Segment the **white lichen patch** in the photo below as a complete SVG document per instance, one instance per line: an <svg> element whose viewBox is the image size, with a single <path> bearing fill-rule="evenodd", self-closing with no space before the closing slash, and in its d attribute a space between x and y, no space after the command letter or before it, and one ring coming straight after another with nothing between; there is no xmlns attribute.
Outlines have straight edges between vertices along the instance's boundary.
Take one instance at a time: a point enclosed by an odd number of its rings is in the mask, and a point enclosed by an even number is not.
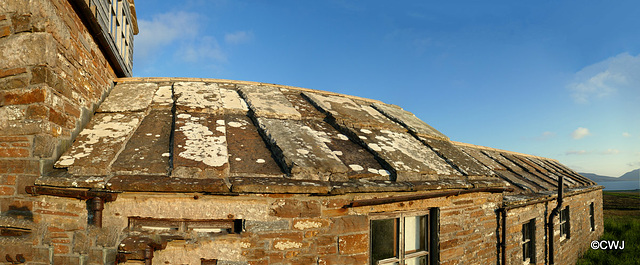
<svg viewBox="0 0 640 265"><path fill-rule="evenodd" d="M303 244L302 243L290 241L286 240L287 241L279 241L275 243L274 248L281 250L291 249L298 248L302 247Z"/></svg>
<svg viewBox="0 0 640 265"><path fill-rule="evenodd" d="M214 113L221 111L222 105L220 94L220 90L217 84L207 84L200 82L179 82L174 84L174 92L176 96L176 104L179 106L183 106L191 108L199 108L203 109L207 112Z"/></svg>
<svg viewBox="0 0 640 265"><path fill-rule="evenodd" d="M366 134L370 134L373 132L367 129L360 129L360 131Z"/></svg>
<svg viewBox="0 0 640 265"><path fill-rule="evenodd" d="M195 123L187 120L184 125L179 127L177 130L183 133L186 139L183 152L182 150L178 155L180 157L196 161L202 162L208 166L217 167L221 166L227 163L228 157L226 141L226 137L224 134L219 136L214 136L214 133L207 127L201 124ZM219 126L215 128L217 130Z"/></svg>
<svg viewBox="0 0 640 265"><path fill-rule="evenodd" d="M390 174L390 172L386 170L382 169L380 169L379 171L378 169L378 174L384 176L389 176Z"/></svg>
<svg viewBox="0 0 640 265"><path fill-rule="evenodd" d="M337 137L341 140L349 140L349 139L346 135L342 134L337 134Z"/></svg>
<svg viewBox="0 0 640 265"><path fill-rule="evenodd" d="M56 167L68 167L76 164L77 161L83 160L82 165L92 166L101 162L110 162L115 156L120 149L111 147L119 146L125 142L127 138L137 127L141 119L142 113L121 114L105 113L101 113L96 115L88 127L81 131L73 145L55 164Z"/></svg>
<svg viewBox="0 0 640 265"><path fill-rule="evenodd" d="M258 159L257 158L256 163L260 163L261 164L267 162L263 159Z"/></svg>
<svg viewBox="0 0 640 265"><path fill-rule="evenodd" d="M308 221L300 221L294 224L294 228L298 229L299 230L303 230L317 228L323 227L321 222L311 221L306 220Z"/></svg>
<svg viewBox="0 0 640 265"><path fill-rule="evenodd" d="M334 154L338 156L342 156L343 154L343 152L341 151L333 151Z"/></svg>
<svg viewBox="0 0 640 265"><path fill-rule="evenodd" d="M230 122L227 124L231 127L238 128L238 127L242 127L243 125L242 123L233 121L231 122Z"/></svg>
<svg viewBox="0 0 640 265"><path fill-rule="evenodd" d="M164 153L160 156L165 157L169 157L170 155L170 153Z"/></svg>
<svg viewBox="0 0 640 265"><path fill-rule="evenodd" d="M302 155L305 155L309 154L309 150L305 149L297 149L297 152Z"/></svg>
<svg viewBox="0 0 640 265"><path fill-rule="evenodd" d="M362 166L354 164L349 165L350 168L355 171L362 171L364 168Z"/></svg>
<svg viewBox="0 0 640 265"><path fill-rule="evenodd" d="M378 174L378 170L374 168L368 168L367 171L374 174Z"/></svg>
<svg viewBox="0 0 640 265"><path fill-rule="evenodd" d="M183 113L179 114L175 117L182 119L186 119L191 117L191 115L186 113Z"/></svg>

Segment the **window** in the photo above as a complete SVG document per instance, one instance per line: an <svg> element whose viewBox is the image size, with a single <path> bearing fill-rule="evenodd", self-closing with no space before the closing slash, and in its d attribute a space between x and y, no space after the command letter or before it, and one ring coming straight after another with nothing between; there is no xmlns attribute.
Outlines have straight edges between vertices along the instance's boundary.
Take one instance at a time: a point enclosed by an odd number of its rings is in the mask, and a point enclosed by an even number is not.
<svg viewBox="0 0 640 265"><path fill-rule="evenodd" d="M438 246L437 241L439 212L437 208L433 208L427 212L398 213L377 215L371 217L371 243L370 241L371 264L419 265L433 264L438 258L437 252Z"/></svg>
<svg viewBox="0 0 640 265"><path fill-rule="evenodd" d="M560 211L560 235L561 239L566 239L570 238L570 219L569 208L568 206L566 207Z"/></svg>
<svg viewBox="0 0 640 265"><path fill-rule="evenodd" d="M592 201L589 206L590 225L591 230L589 231L595 231L595 223L594 208L594 204Z"/></svg>
<svg viewBox="0 0 640 265"><path fill-rule="evenodd" d="M535 258L536 254L535 245L535 219L531 219L530 221L522 225L522 239L523 257L523 261L528 264L535 264Z"/></svg>

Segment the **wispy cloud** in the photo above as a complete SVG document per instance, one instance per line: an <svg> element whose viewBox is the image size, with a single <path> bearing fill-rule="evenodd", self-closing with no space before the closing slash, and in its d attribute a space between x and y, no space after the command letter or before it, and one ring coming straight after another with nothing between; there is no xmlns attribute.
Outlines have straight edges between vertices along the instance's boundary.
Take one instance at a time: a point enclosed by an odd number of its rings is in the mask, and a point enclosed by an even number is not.
<svg viewBox="0 0 640 265"><path fill-rule="evenodd" d="M608 155L612 155L619 154L620 152L619 150L611 148L601 152L601 154Z"/></svg>
<svg viewBox="0 0 640 265"><path fill-rule="evenodd" d="M180 41L190 40L198 36L199 30L199 25L200 15L196 13L179 11L181 12L173 12L158 14L154 15L151 20L140 19L138 22L140 32L135 38L135 53L136 57L143 59L153 55L160 49Z"/></svg>
<svg viewBox="0 0 640 265"><path fill-rule="evenodd" d="M640 84L640 55L634 56L627 53L623 53L586 67L575 74L574 81L567 86L572 92L572 96L575 101L579 103L588 103L594 99L604 98L623 91L635 91Z"/></svg>
<svg viewBox="0 0 640 265"><path fill-rule="evenodd" d="M573 139L581 139L587 136L591 135L589 129L581 127L580 127L573 131L571 135Z"/></svg>
<svg viewBox="0 0 640 265"><path fill-rule="evenodd" d="M567 151L566 150L565 155L584 155L589 154L589 152L584 150L569 150L571 151Z"/></svg>
<svg viewBox="0 0 640 265"><path fill-rule="evenodd" d="M216 39L212 37L208 36L204 36L196 42L189 43L184 45L175 55L181 60L194 63L199 61L212 60L218 62L226 62L227 58L226 54L222 50Z"/></svg>
<svg viewBox="0 0 640 265"><path fill-rule="evenodd" d="M622 136L627 138L631 137L631 134L627 132L623 132L622 135Z"/></svg>
<svg viewBox="0 0 640 265"><path fill-rule="evenodd" d="M249 42L253 40L254 36L252 31L236 31L238 32L229 33L225 34L224 39L227 44L240 44Z"/></svg>

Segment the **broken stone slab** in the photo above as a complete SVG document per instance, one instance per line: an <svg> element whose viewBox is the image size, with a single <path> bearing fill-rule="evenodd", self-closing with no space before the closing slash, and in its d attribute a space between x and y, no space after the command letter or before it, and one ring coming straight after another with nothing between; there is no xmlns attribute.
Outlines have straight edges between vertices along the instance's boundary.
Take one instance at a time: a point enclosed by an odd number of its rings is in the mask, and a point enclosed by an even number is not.
<svg viewBox="0 0 640 265"><path fill-rule="evenodd" d="M506 168L498 163L498 162L492 159L481 151L480 149L471 147L457 145L460 149L461 150L479 162L486 167L494 171L497 170L506 170Z"/></svg>
<svg viewBox="0 0 640 265"><path fill-rule="evenodd" d="M229 193L230 191L228 186L223 179L211 179L178 178L165 176L137 175L116 175L110 179L106 184L106 188L113 191L159 192L196 192L219 193Z"/></svg>
<svg viewBox="0 0 640 265"><path fill-rule="evenodd" d="M100 112L118 112L141 111L146 109L150 105L158 87L156 83L130 83L126 84L119 84L114 87L107 98L105 100L100 106L97 111Z"/></svg>
<svg viewBox="0 0 640 265"><path fill-rule="evenodd" d="M124 149L118 156L112 166L112 172L119 174L142 174L165 175L169 173L171 123L173 118L171 110L152 110L142 121L140 125L128 141Z"/></svg>
<svg viewBox="0 0 640 265"><path fill-rule="evenodd" d="M304 92L303 95L310 100L310 102L333 118L335 122L343 126L354 128L362 128L385 129L397 131L407 131L396 123L390 120L385 116L370 106L366 105L361 105L346 97L331 95L324 95L316 93Z"/></svg>
<svg viewBox="0 0 640 265"><path fill-rule="evenodd" d="M246 115L248 111L248 106L246 102L240 96L236 90L229 89L225 88L220 88L220 93L223 106L225 114L239 114Z"/></svg>
<svg viewBox="0 0 640 265"><path fill-rule="evenodd" d="M239 88L240 93L251 109L256 117L263 118L294 120L301 120L301 115L287 99L283 93L278 88L270 86L241 85Z"/></svg>
<svg viewBox="0 0 640 265"><path fill-rule="evenodd" d="M425 144L429 146L442 157L447 160L447 162L455 167L467 176L492 176L496 174L482 165L465 153L460 150L449 141L445 140L430 138L419 136L419 139Z"/></svg>
<svg viewBox="0 0 640 265"><path fill-rule="evenodd" d="M378 157L387 163L396 172L398 181L424 180L429 178L433 178L437 175L444 176L462 176L460 172L451 167L448 163L438 156L432 149L425 145L407 132L397 132L386 130L377 130L344 128L355 138L360 139L367 148Z"/></svg>
<svg viewBox="0 0 640 265"><path fill-rule="evenodd" d="M264 135L269 143L273 153L279 161L286 169L293 179L316 180L320 180L327 181L333 178L343 178L348 169L333 152L329 149L325 143L332 141L325 133L315 130L299 121L262 118L257 118L258 124Z"/></svg>
<svg viewBox="0 0 640 265"><path fill-rule="evenodd" d="M367 193L372 192L372 193L391 192L399 192L414 191L413 185L408 182L399 181L401 182L386 180L378 180L360 179L343 182L331 182L332 187L331 194L363 193Z"/></svg>
<svg viewBox="0 0 640 265"><path fill-rule="evenodd" d="M280 177L273 177L269 178L259 177L234 177L229 179L232 185L231 191L237 193L285 193L308 194L328 194L331 188L328 182L312 180L297 180Z"/></svg>
<svg viewBox="0 0 640 265"><path fill-rule="evenodd" d="M439 179L437 180L413 181L408 182L413 186L415 191L433 190L454 189L466 189L473 188L473 185L467 181L462 179Z"/></svg>
<svg viewBox="0 0 640 265"><path fill-rule="evenodd" d="M221 99L220 90L216 83L190 82L177 82L173 85L176 107L179 111L197 112L201 112L215 114L222 114L223 110L223 105Z"/></svg>
<svg viewBox="0 0 640 265"><path fill-rule="evenodd" d="M56 169L51 171L45 175L41 177L36 179L35 185L62 187L92 188L102 189L106 187L105 185L107 177L103 176L78 176L69 174L67 170L61 169Z"/></svg>
<svg viewBox="0 0 640 265"><path fill-rule="evenodd" d="M128 138L138 126L143 117L144 113L138 112L132 113L97 113L85 129L80 132L72 146L59 159L55 164L55 168L68 168L69 172L74 175L105 175L110 173L110 168L113 161L124 146Z"/></svg>
<svg viewBox="0 0 640 265"><path fill-rule="evenodd" d="M284 175L284 173L273 157L271 152L267 147L264 141L258 131L249 117L244 115L225 115L227 145L229 158L230 174L249 174L254 175L258 173L261 175Z"/></svg>
<svg viewBox="0 0 640 265"><path fill-rule="evenodd" d="M193 112L189 113L178 111L175 119L175 123L173 157L173 167L172 176L186 178L222 178L228 176L229 172L228 154L225 121L223 116L206 113Z"/></svg>
<svg viewBox="0 0 640 265"><path fill-rule="evenodd" d="M370 105L382 113L390 119L403 125L410 131L415 134L434 138L444 140L449 140L449 138L426 123L418 118L413 114L399 107L386 104L374 103Z"/></svg>
<svg viewBox="0 0 640 265"><path fill-rule="evenodd" d="M170 109L172 108L174 103L173 96L173 90L171 85L160 85L156 91L154 95L151 104L152 108Z"/></svg>

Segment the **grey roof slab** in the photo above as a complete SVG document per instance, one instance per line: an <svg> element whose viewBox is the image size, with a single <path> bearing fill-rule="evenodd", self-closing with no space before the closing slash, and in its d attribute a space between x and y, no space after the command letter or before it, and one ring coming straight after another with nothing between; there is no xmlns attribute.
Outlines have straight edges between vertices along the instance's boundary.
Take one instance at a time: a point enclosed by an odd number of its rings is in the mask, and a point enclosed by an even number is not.
<svg viewBox="0 0 640 265"><path fill-rule="evenodd" d="M387 130L359 129L345 128L354 136L361 140L368 149L378 157L386 162L396 172L398 181L425 180L428 174L433 178L438 178L434 175L447 176L462 176L462 174L453 168L432 150L407 132L396 132Z"/></svg>
<svg viewBox="0 0 640 265"><path fill-rule="evenodd" d="M243 193L297 193L320 194L327 194L332 189L327 182L310 180L298 180L283 178L244 177L243 177L231 177L230 181L232 185L232 192Z"/></svg>
<svg viewBox="0 0 640 265"><path fill-rule="evenodd" d="M346 174L348 178L364 178L371 179L388 180L391 178L390 167L386 168L377 161L374 155L356 143L350 140L346 135L342 134L330 125L328 123L322 122L305 121L304 124L314 130L326 136L331 141L324 141L328 148L339 158L341 162L349 168Z"/></svg>
<svg viewBox="0 0 640 265"><path fill-rule="evenodd" d="M138 83L134 84L127 84L119 85L113 88L109 95L98 109L98 112L118 112L139 111L144 110L149 106L158 87L158 85L154 83Z"/></svg>
<svg viewBox="0 0 640 265"><path fill-rule="evenodd" d="M468 176L493 176L495 173L475 160L465 153L460 150L449 141L445 140L430 138L419 136L419 139L425 144L429 146L442 157L451 165L453 165L464 174Z"/></svg>
<svg viewBox="0 0 640 265"><path fill-rule="evenodd" d="M285 96L292 105L301 115L302 119L309 119L322 120L327 116L321 112L305 98L303 97L301 92L297 90L294 90L282 88L280 89Z"/></svg>
<svg viewBox="0 0 640 265"><path fill-rule="evenodd" d="M322 110L335 120L337 124L353 128L386 129L397 131L406 131L406 130L370 106L366 105L361 105L349 98L332 95L323 95L318 93L304 92L303 95L309 99L314 105Z"/></svg>
<svg viewBox="0 0 640 265"><path fill-rule="evenodd" d="M399 107L386 104L374 103L370 105L379 111L392 120L403 125L410 131L418 135L430 137L439 139L448 140L449 138L426 123L418 118L413 114Z"/></svg>
<svg viewBox="0 0 640 265"><path fill-rule="evenodd" d="M282 177L284 173L278 164L274 159L271 152L267 147L263 139L249 117L244 115L225 115L227 144L230 168L231 175L246 176L263 176L267 175Z"/></svg>
<svg viewBox="0 0 640 265"><path fill-rule="evenodd" d="M178 110L203 112L215 114L222 114L223 106L221 99L220 90L217 84L209 84L202 82L178 82L173 85L173 91L176 103L176 107Z"/></svg>
<svg viewBox="0 0 640 265"><path fill-rule="evenodd" d="M246 115L248 111L248 106L246 102L240 96L236 90L220 87L220 93L225 115L226 114L239 114Z"/></svg>
<svg viewBox="0 0 640 265"><path fill-rule="evenodd" d="M111 171L117 174L139 174L168 175L169 171L171 125L173 117L171 110L152 110L142 121L140 125L128 141L124 149L118 156L112 166Z"/></svg>
<svg viewBox="0 0 640 265"><path fill-rule="evenodd" d="M458 146L462 151L474 158L474 159L490 169L495 171L496 170L506 170L506 168L485 154L479 149L474 148L470 147Z"/></svg>
<svg viewBox="0 0 640 265"><path fill-rule="evenodd" d="M222 115L217 115L206 113L193 112L189 113L181 112L177 112L175 118L175 125L173 151L173 167L172 176L184 178L220 178L227 177L229 169L225 121Z"/></svg>
<svg viewBox="0 0 640 265"><path fill-rule="evenodd" d="M71 174L78 175L105 175L109 173L111 164L123 147L129 137L138 126L143 117L144 113L136 112L134 113L97 113L86 127L80 132L71 148L66 151L55 164L55 168L67 168Z"/></svg>
<svg viewBox="0 0 640 265"><path fill-rule="evenodd" d="M305 125L300 121L262 118L257 118L258 124L270 145L276 157L291 175L292 179L298 179L321 180L327 181L331 179L341 178L345 178L344 174L349 170L332 151L324 144L332 140L323 132L314 130L310 127Z"/></svg>
<svg viewBox="0 0 640 265"><path fill-rule="evenodd" d="M239 91L241 95L247 103L249 107L256 117L265 118L299 120L301 119L301 115L278 88L270 86L239 85Z"/></svg>

